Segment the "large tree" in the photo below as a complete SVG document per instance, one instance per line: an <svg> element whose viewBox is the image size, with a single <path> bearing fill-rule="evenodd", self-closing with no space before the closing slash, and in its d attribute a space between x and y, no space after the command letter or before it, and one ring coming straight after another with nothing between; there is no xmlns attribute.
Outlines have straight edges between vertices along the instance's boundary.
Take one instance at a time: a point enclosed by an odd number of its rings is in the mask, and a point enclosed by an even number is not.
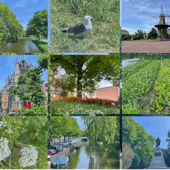
<svg viewBox="0 0 170 170"><path fill-rule="evenodd" d="M56 88L55 89L55 92L56 94L61 96L64 97L68 96L69 92L73 93L76 86L76 80L71 76L64 74L66 75L62 75L61 77L56 78L53 76L52 75L51 83L52 87Z"/></svg>
<svg viewBox="0 0 170 170"><path fill-rule="evenodd" d="M20 24L19 23L17 19L16 20L16 15L9 9L9 5L7 3L3 3L3 5L0 1L0 37L2 42L5 41L9 41L16 40L20 37L22 37L24 33L23 26Z"/></svg>
<svg viewBox="0 0 170 170"><path fill-rule="evenodd" d="M156 39L158 34L156 29L154 28L152 28L148 35L148 39L152 39L150 38Z"/></svg>
<svg viewBox="0 0 170 170"><path fill-rule="evenodd" d="M128 169L130 167L135 154L132 149L130 145L124 142L123 141L122 148L122 168L124 169Z"/></svg>
<svg viewBox="0 0 170 170"><path fill-rule="evenodd" d="M145 157L146 157L148 161L148 164L151 160L151 158L153 153L153 149L155 142L155 138L151 135L146 132L143 126L142 126L138 123L136 123L134 119L131 117L123 117L122 122L123 129L122 132L122 141L125 142L130 145L136 155L137 154L140 158Z"/></svg>
<svg viewBox="0 0 170 170"><path fill-rule="evenodd" d="M81 134L81 130L80 132L79 127L77 122L75 118L64 116L54 116L50 118L50 139L54 139L58 138L58 139L63 136L64 136L64 141L66 136L70 137L73 136L80 136Z"/></svg>
<svg viewBox="0 0 170 170"><path fill-rule="evenodd" d="M43 9L45 10L35 12L33 18L32 17L27 25L27 29L26 32L27 36L30 35L36 35L39 40L40 40L40 36L43 35L45 37L47 37L47 16L48 14L47 9Z"/></svg>
<svg viewBox="0 0 170 170"><path fill-rule="evenodd" d="M114 116L112 117L104 117L102 116L98 117L94 117L86 116L81 118L84 120L84 124L85 124L87 128L85 132L90 141L91 144L95 144L98 140L99 141L103 142L103 146L106 148L109 148L110 151L119 151L119 147L120 145L119 140L120 128L119 121L120 121L119 117Z"/></svg>
<svg viewBox="0 0 170 170"><path fill-rule="evenodd" d="M170 129L167 134L168 138L167 137L166 142L168 142L167 148L169 153L170 151Z"/></svg>
<svg viewBox="0 0 170 170"><path fill-rule="evenodd" d="M102 80L107 80L114 83L113 84L113 85L118 86L120 77L119 71L120 57L119 55L108 55L102 56L104 55L94 56L96 55L90 56L78 56L74 55L74 56L53 55L52 55L51 58L51 63L50 61L51 66L52 76L53 76L58 73L57 72L59 66L65 70L66 74L71 75L71 73L76 80L77 82L77 95L78 97L82 97L82 91L86 91L93 92L95 91L95 85Z"/></svg>

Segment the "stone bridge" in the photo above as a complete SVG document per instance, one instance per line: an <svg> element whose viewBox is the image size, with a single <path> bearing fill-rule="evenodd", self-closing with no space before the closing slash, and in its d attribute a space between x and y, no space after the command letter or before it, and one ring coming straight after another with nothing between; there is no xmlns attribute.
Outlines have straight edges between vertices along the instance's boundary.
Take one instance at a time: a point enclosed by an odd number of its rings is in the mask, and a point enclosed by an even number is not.
<svg viewBox="0 0 170 170"><path fill-rule="evenodd" d="M85 136L81 136L83 137L79 137L79 141L86 142L90 140Z"/></svg>

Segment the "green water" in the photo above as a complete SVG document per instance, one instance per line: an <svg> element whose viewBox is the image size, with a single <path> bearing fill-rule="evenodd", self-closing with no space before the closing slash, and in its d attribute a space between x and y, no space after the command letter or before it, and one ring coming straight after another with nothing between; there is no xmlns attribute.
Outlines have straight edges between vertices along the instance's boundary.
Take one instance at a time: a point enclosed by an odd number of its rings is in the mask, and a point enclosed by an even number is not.
<svg viewBox="0 0 170 170"><path fill-rule="evenodd" d="M73 152L69 155L69 165L68 169L119 169L119 154L117 153L111 153L107 151L102 147L97 145L93 146L90 146L90 144L86 142L82 143L80 143L81 147L82 148L78 150Z"/></svg>
<svg viewBox="0 0 170 170"><path fill-rule="evenodd" d="M42 53L42 51L33 43L31 39L19 39L18 41L14 42L4 43L0 44L0 53L6 53L4 52L9 53Z"/></svg>

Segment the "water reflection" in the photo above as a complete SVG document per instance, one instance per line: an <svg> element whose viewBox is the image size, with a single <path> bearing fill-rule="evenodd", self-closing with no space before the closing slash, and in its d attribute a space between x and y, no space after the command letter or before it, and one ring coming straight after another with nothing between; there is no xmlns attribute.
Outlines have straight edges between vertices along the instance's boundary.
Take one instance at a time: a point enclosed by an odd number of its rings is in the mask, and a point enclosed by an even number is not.
<svg viewBox="0 0 170 170"><path fill-rule="evenodd" d="M91 147L89 143L80 143L81 147L82 148L76 151L77 152L72 152L69 157L69 168L67 169L119 169L119 154L115 153L111 153L106 150L102 147L97 145Z"/></svg>
<svg viewBox="0 0 170 170"><path fill-rule="evenodd" d="M135 58L133 59L122 60L122 67L125 67L136 63L145 59Z"/></svg>
<svg viewBox="0 0 170 170"><path fill-rule="evenodd" d="M10 52L11 53L41 53L42 51L33 43L31 39L24 39L22 40L18 40L17 42L13 42L5 43L0 44L0 53Z"/></svg>

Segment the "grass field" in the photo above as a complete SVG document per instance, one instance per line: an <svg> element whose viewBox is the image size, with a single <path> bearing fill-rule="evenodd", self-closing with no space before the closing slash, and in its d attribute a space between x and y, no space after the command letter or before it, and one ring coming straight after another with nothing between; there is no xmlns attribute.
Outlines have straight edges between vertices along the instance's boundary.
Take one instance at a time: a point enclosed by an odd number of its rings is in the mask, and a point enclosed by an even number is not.
<svg viewBox="0 0 170 170"><path fill-rule="evenodd" d="M116 106L108 107L91 104L82 103L66 101L61 101L57 100L55 101L51 101L51 107L50 105L51 114L57 114L61 115L68 114L118 114L120 113Z"/></svg>
<svg viewBox="0 0 170 170"><path fill-rule="evenodd" d="M161 67L161 60L159 59L154 60L150 61L150 59L147 60L141 61L133 65L131 65L122 69L122 113L125 114L169 114L170 112L170 59L164 59ZM131 71L131 70L133 70L133 75Z"/></svg>
<svg viewBox="0 0 170 170"><path fill-rule="evenodd" d="M120 2L119 0L74 0L70 1L66 0L51 0L50 2L51 6L50 11L50 28L51 46L50 50L52 53L75 52L108 52L110 53L119 52L120 44L120 21L119 23L120 18L119 14ZM89 15L95 19L91 19L93 27L91 32L83 36L71 34L61 32L61 31L80 23L84 22L84 16Z"/></svg>
<svg viewBox="0 0 170 170"><path fill-rule="evenodd" d="M49 43L38 40L32 40L34 44L36 44L37 47L44 52L48 52L48 44Z"/></svg>

